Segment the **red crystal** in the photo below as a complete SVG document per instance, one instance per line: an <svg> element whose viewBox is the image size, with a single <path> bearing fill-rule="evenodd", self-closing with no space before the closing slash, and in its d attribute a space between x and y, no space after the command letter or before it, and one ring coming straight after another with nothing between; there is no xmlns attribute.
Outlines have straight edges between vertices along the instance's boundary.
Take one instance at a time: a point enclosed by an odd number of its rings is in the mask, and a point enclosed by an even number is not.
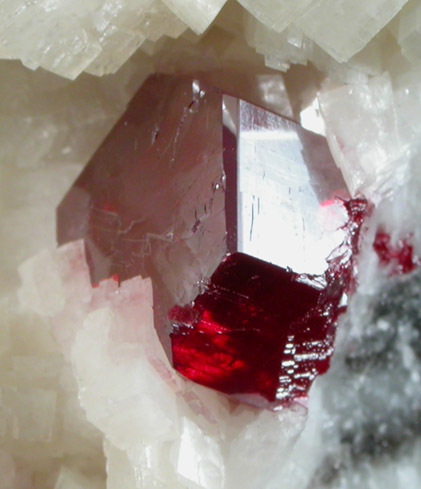
<svg viewBox="0 0 421 489"><path fill-rule="evenodd" d="M176 327L172 335L174 367L183 375L199 383L229 394L254 395L258 394L270 402L304 396L314 377L328 369L333 339L334 320L326 321L323 316L328 312L328 301L323 296L323 291L299 280L299 276L246 255L238 253L231 255L224 260L212 277L205 293L198 296L193 305L181 309L178 305L171 310L170 317Z"/></svg>
<svg viewBox="0 0 421 489"><path fill-rule="evenodd" d="M57 211L57 234L59 244L84 237L92 282L116 275L122 281L137 275L150 276L153 280L155 325L168 355L172 350L175 368L185 377L256 404L271 407L305 397L313 379L327 370L332 352L337 318L346 306L346 298L354 277L353 259L358 247L358 237L366 210L366 201L350 199L341 175L333 161L324 138L305 130L293 122L189 78L154 75L147 80L121 118L63 200Z"/></svg>
<svg viewBox="0 0 421 489"><path fill-rule="evenodd" d="M420 259L414 255L413 245L411 243L411 236L406 236L400 239L393 245L390 234L384 231L379 230L376 235L373 245L373 247L377 254L381 265L384 266L390 266L390 275L401 275L409 273L416 269L420 263Z"/></svg>
<svg viewBox="0 0 421 489"><path fill-rule="evenodd" d="M192 304L184 307L176 306L171 310L169 316L174 326L172 335L173 365L184 376L196 382L234 396L238 399L264 407L290 404L294 400L306 398L314 378L328 370L333 349L338 316L347 308L341 301L345 293L353 287L353 259L346 260L341 253L331 260L328 270L323 277L297 274L241 253L234 253L226 257L212 276L203 293L198 296ZM344 246L348 251L357 249L360 229L367 212L367 203L363 200L353 200L348 206L347 241Z"/></svg>

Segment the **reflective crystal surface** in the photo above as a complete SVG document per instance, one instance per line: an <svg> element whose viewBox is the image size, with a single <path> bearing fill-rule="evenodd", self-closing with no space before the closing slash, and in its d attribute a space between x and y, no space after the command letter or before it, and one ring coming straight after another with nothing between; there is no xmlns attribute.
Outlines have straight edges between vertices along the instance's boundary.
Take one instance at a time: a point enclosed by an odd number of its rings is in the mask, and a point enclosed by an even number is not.
<svg viewBox="0 0 421 489"><path fill-rule="evenodd" d="M305 398L314 377L327 370L332 352L336 320L346 305L346 298L353 279L353 256L357 250L359 233L366 210L365 200L350 200L343 180L330 155L325 139L302 128L293 122L208 86L197 79L155 75L148 79L58 208L58 244L84 238L92 283L116 275L120 281L139 275L151 277L153 281L155 325L166 350L170 354L169 331L171 335L174 368L188 378L261 406L273 406Z"/></svg>
<svg viewBox="0 0 421 489"><path fill-rule="evenodd" d="M232 205L236 208L236 216L228 215L228 247L230 252L238 251L300 273L323 275L327 268L327 258L332 251L343 242L345 234L343 227L348 218L346 210L336 198L349 198L341 174L334 164L324 138L305 130L295 123L233 97L223 96L224 138L224 167L227 178L228 207Z"/></svg>

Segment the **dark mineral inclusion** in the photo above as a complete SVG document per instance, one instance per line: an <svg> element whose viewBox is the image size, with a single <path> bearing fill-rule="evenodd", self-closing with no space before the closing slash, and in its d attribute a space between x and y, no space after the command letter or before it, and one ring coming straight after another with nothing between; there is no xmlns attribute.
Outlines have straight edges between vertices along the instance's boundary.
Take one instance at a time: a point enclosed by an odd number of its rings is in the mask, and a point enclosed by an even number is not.
<svg viewBox="0 0 421 489"><path fill-rule="evenodd" d="M154 75L147 80L133 99L128 108L59 205L57 213L58 244L84 238L93 283L117 274L121 281L140 274L153 278L155 322L159 336L176 369L187 378L256 405L271 408L305 398L314 378L328 369L333 347L337 318L346 307L347 295L353 281L353 261L366 208L366 201L349 198L342 178L333 161L324 138L305 130L291 121L187 77Z"/></svg>

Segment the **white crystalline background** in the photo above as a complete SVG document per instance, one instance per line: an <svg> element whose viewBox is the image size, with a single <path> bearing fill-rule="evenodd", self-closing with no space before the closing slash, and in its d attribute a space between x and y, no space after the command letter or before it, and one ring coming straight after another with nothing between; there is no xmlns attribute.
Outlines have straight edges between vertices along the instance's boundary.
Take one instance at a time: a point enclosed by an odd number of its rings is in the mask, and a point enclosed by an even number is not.
<svg viewBox="0 0 421 489"><path fill-rule="evenodd" d="M371 247L378 227L390 234L393 244L410 235L416 256L421 256L420 213L421 183L421 4L419 0L212 0L85 0L7 0L0 4L0 104L0 489L352 489L368 488L419 489L421 485L421 271L390 278L393 265L382 269ZM55 251L55 207L147 75L155 70L184 73L200 72L210 82L296 120L315 132L326 134L333 155L353 195L364 195L375 204L360 260L360 282L345 317L341 318L331 370L311 387L308 414L298 408L272 413L229 403L223 396L186 382L173 373L156 337L151 320L152 300L149 279L135 278L118 287L111 279L91 288L81 243L73 243Z"/></svg>
<svg viewBox="0 0 421 489"><path fill-rule="evenodd" d="M19 293L21 302L35 312L47 314L51 319L56 336L66 357L70 359L78 385L80 402L88 420L104 434L108 454L107 469L110 473L119 469L119 459L127 460L126 464L133 467L131 486L138 488L149 487L202 487L207 489L264 487L277 473L288 458L292 445L304 426L305 409L301 407L276 413L232 404L220 394L185 381L176 375L170 366L154 329L152 291L150 280L139 277L123 282L120 286L112 279L101 282L98 287L91 289L83 242L79 241L62 247L57 252L40 254L26 262L20 269L23 285ZM49 269L39 280L36 270ZM51 302L51 287L57 292L52 306Z"/></svg>
<svg viewBox="0 0 421 489"><path fill-rule="evenodd" d="M382 45L383 39L374 38L399 12L406 3L407 7L396 20L395 33L403 54L409 60L419 60L421 54L419 46L420 30L420 6L417 0L254 0L142 0L37 0L30 2L23 0L6 0L1 4L0 31L0 59L19 59L30 68L42 67L57 74L73 79L83 71L99 75L116 72L139 48L148 53L157 48L167 38L184 38L192 40L207 32L214 21L230 34L251 30L248 41L257 51L266 56L268 67L277 64L280 69L286 69L290 63L306 63L308 59L321 66L351 61L350 66L364 64L372 58L372 50ZM359 59L358 54L373 40L374 46ZM236 15L227 23L227 14L236 10ZM278 41L278 49L273 53L273 44Z"/></svg>

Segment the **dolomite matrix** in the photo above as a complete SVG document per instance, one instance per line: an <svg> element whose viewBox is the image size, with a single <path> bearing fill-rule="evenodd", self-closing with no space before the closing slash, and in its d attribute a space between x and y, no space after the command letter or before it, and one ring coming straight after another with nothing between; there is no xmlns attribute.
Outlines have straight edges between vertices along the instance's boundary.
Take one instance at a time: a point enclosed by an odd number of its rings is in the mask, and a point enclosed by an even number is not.
<svg viewBox="0 0 421 489"><path fill-rule="evenodd" d="M169 350L168 334L170 330L173 365L185 377L256 405L272 407L305 398L313 379L328 370L338 316L346 306L346 297L353 280L353 254L357 251L360 229L366 209L366 201L349 198L344 182L331 157L324 138L303 129L295 123L210 87L195 79L156 75L147 80L121 118L58 207L58 244L84 238L92 283L114 276L121 282L139 275L151 277L154 285L155 324L164 346Z"/></svg>
<svg viewBox="0 0 421 489"><path fill-rule="evenodd" d="M246 31L247 43L265 58L266 65L286 71L291 64L306 63L309 59L324 71L349 72L361 71L368 74L379 68L379 53L384 40L375 36L397 15L397 20L393 31L403 55L410 61L419 61L419 3L415 0L376 0L356 2L352 0L228 0L106 0L102 2L95 0L76 1L71 3L60 0L46 2L42 0L16 0L3 3L0 24L1 47L0 57L6 59L19 59L32 70L41 67L74 80L83 71L99 75L116 72L139 48L147 54L155 53L175 39L181 44L187 40L196 42L199 36L216 26L230 36L239 37ZM341 64L349 61L351 66L344 68Z"/></svg>
<svg viewBox="0 0 421 489"><path fill-rule="evenodd" d="M89 489L194 488L217 489L351 489L362 488L419 489L421 485L421 369L420 270L407 273L421 255L419 226L421 101L419 0L343 0L250 0L228 1L215 18L222 2L174 0L34 1L14 0L1 3L2 73L0 115L2 261L0 309L1 411L0 485L6 489ZM317 117L304 120L304 114L318 116L352 196L356 191L376 204L366 249L360 253L358 286L338 329L330 370L312 384L305 430L290 410L268 411L227 402L226 396L180 377L169 366L157 377L152 366L167 361L157 342L146 339L155 327L140 316L142 309L152 307L136 286L138 277L118 285L112 278L92 289L85 260L75 264L71 250L84 248L76 241L22 267L24 288L32 290L37 313L22 312L15 303L18 264L54 243L54 207L126 106L146 73L157 70L180 73L213 70L239 69L241 78L265 70L264 65L290 71L285 77L294 118L317 132ZM30 71L11 59L19 59L33 69L39 66L71 78L83 71L99 74L120 70L112 77L81 76L71 83L43 70ZM76 336L75 344L70 348L71 366L65 364L49 333L51 326L66 346ZM172 383L165 393L156 387L162 378ZM261 96L271 96L261 82ZM328 76L333 83L320 82L320 76ZM281 417L290 415L294 428ZM313 105L316 89L321 97Z"/></svg>

